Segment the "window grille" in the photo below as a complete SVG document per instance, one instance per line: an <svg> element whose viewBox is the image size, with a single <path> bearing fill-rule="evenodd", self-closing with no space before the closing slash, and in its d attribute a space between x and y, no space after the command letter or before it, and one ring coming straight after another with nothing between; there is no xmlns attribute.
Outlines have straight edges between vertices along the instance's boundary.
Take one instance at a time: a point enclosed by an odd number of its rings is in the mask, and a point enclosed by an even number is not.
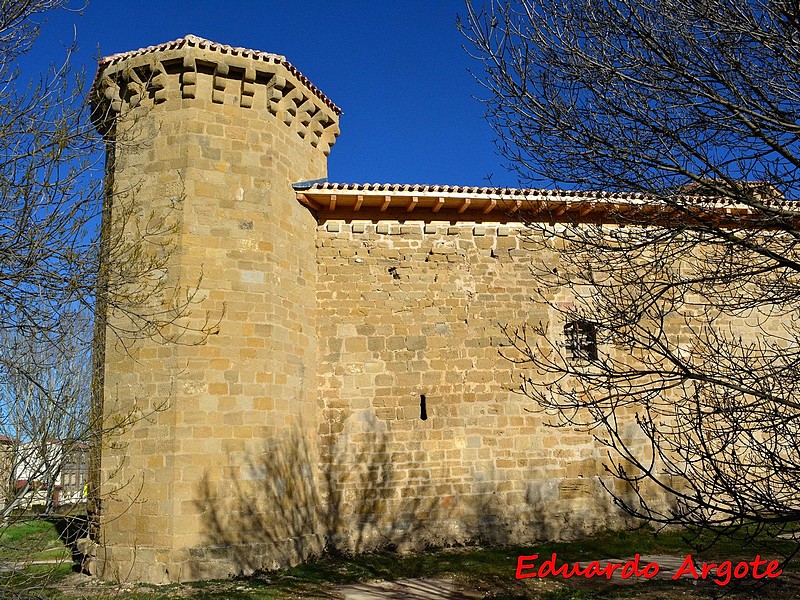
<svg viewBox="0 0 800 600"><path fill-rule="evenodd" d="M572 361L588 361L592 362L598 360L597 345L597 329L596 324L589 321L573 321L565 325L564 330L566 341L567 358Z"/></svg>

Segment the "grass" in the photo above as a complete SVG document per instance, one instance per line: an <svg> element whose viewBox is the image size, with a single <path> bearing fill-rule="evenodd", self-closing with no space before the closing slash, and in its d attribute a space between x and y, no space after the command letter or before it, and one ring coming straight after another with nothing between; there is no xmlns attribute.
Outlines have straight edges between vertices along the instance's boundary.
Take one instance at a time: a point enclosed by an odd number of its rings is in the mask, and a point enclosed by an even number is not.
<svg viewBox="0 0 800 600"><path fill-rule="evenodd" d="M424 552L406 556L384 553L367 554L355 557L328 556L297 567L234 582L215 582L182 586L180 592L193 598L210 599L227 598L278 600L298 598L331 597L327 593L332 586L370 580L392 580L410 578L445 578L457 580L468 589L480 590L493 600L592 600L598 598L671 598L676 592L693 594L686 597L710 597L720 590L707 586L690 586L684 582L651 582L634 585L597 585L597 581L570 582L551 580L534 582L514 580L518 555L536 553L544 557L556 552L560 560L569 561L630 557L635 552L642 554L671 554L681 556L693 551L680 532L664 532L657 536L647 530L606 532L578 542L537 544L533 547L517 547L490 549L475 549L465 548ZM755 556L759 548L745 549L734 543L727 543L707 552L709 557ZM178 587L147 597L156 600L174 598ZM791 548L791 543L783 544L787 550Z"/></svg>
<svg viewBox="0 0 800 600"><path fill-rule="evenodd" d="M22 562L36 560L61 560L71 558L71 553L61 540L54 522L43 519L30 519L16 522L0 528L0 562Z"/></svg>
<svg viewBox="0 0 800 600"><path fill-rule="evenodd" d="M26 593L33 597L44 597L58 598L62 597L60 593L52 589L55 584L66 579L73 573L72 561L62 561L54 564L41 564L29 565L18 570L0 572L0 596L5 597L8 591L13 591L24 599Z"/></svg>
<svg viewBox="0 0 800 600"><path fill-rule="evenodd" d="M53 521L35 518L25 519L20 518L15 522L0 527L0 596L5 596L8 591L12 590L20 597L25 597L25 593L33 597L40 597L44 590L70 575L73 570L70 550L65 546L60 537L56 525ZM37 561L44 561L48 564L31 564Z"/></svg>
<svg viewBox="0 0 800 600"><path fill-rule="evenodd" d="M88 600L113 597L122 600L175 600L189 598L200 600L286 600L292 598L332 598L331 591L335 586L363 581L415 578L444 578L454 580L466 589L479 591L491 600L594 600L602 598L614 599L663 600L679 595L688 599L711 598L722 590L705 581L693 586L688 582L654 581L625 585L595 580L532 579L516 581L515 572L518 555L535 553L544 558L555 552L560 561L568 562L630 557L633 553L684 555L694 551L680 532L663 532L656 536L648 530L601 533L589 539L568 543L543 543L530 546L488 549L466 548L422 552L411 555L376 553L354 556L329 555L297 567L241 579L156 587L143 585L118 587L70 574L68 565L35 566L14 574L0 575L7 585L27 587L38 586L45 597L60 600L83 598ZM42 547L57 541L54 527L48 522L30 522L9 527L0 540L17 549ZM762 546L747 548L732 542L727 542L698 554L702 558L751 558L757 554L775 556L768 547L776 542L764 537ZM783 576L762 597L781 599L795 598L800 592L800 584L794 584L790 577ZM752 590L739 598L760 598L762 592ZM794 546L789 542L780 542L785 551ZM41 550L36 550L33 556L41 556Z"/></svg>

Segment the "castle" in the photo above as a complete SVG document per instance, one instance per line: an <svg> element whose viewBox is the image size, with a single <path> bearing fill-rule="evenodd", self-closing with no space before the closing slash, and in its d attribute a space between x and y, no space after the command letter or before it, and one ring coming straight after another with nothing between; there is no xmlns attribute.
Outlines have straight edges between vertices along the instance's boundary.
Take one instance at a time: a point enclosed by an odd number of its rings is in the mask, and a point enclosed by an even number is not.
<svg viewBox="0 0 800 600"><path fill-rule="evenodd" d="M332 544L353 551L384 545L403 547L481 540L522 543L573 536L624 521L603 489L602 451L587 433L546 427L547 416L531 410L529 399L516 393L515 368L500 352L508 345L502 325L550 320L547 307L530 301L536 283L521 233L518 211L538 209L552 221L594 219L603 200L588 194L413 185L354 185L326 183L326 159L339 133L340 109L283 57L190 37L102 59L92 91L96 125L109 141L108 214L134 199L137 215L167 214L175 216L163 290L197 286L183 324L201 331L207 317L212 325L206 335L170 344L153 335L127 345L117 329L104 338L102 411L105 424L127 421L103 446L100 531L93 570L107 578L158 583L222 577L298 562ZM105 306L108 325L122 318ZM122 235L136 235L142 224L125 228Z"/></svg>

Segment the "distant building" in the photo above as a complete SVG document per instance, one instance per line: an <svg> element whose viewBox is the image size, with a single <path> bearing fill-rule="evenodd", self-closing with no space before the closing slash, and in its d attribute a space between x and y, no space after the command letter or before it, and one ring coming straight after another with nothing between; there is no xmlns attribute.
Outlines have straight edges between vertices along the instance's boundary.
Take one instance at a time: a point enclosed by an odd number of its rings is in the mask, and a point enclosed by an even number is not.
<svg viewBox="0 0 800 600"><path fill-rule="evenodd" d="M8 436L0 435L0 490L6 489L5 493L0 493L0 506L4 506L8 500L12 497L13 488L14 462L14 440Z"/></svg>
<svg viewBox="0 0 800 600"><path fill-rule="evenodd" d="M88 478L88 446L83 443L66 444L60 441L31 442L17 443L13 440L4 436L0 441L0 468L5 481L8 482L4 511L50 511L66 505L74 505L85 501Z"/></svg>

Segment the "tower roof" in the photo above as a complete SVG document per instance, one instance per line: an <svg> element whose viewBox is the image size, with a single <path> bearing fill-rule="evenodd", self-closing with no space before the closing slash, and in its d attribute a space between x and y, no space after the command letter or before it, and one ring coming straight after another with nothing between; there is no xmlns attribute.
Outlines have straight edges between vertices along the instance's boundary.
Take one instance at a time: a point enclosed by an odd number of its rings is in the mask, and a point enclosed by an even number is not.
<svg viewBox="0 0 800 600"><path fill-rule="evenodd" d="M342 114L342 110L282 55L222 44L193 35L189 34L176 40L121 53L114 54L103 58L99 61L98 68L92 87L97 89L102 74L108 67L129 59L150 54L175 51L176 55L183 49L192 48L230 56L282 65L311 92L338 115Z"/></svg>

